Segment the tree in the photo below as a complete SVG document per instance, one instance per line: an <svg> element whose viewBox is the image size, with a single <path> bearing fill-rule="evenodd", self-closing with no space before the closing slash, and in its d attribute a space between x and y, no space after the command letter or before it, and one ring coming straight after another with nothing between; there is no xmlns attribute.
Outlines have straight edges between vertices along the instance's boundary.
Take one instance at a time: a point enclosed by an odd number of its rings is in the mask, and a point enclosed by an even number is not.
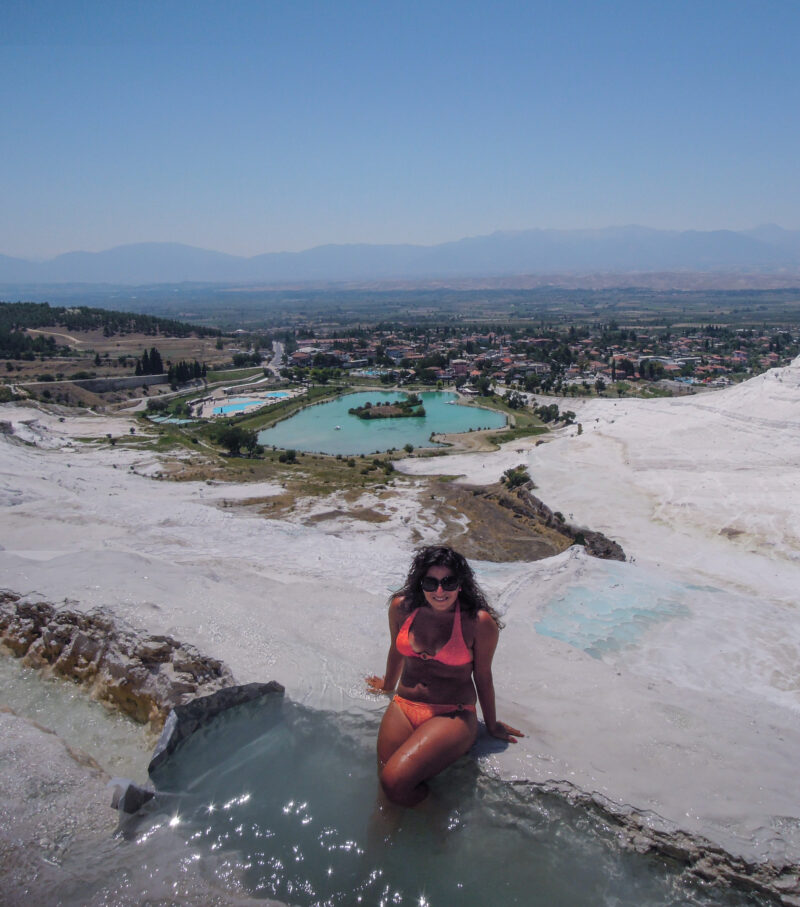
<svg viewBox="0 0 800 907"><path fill-rule="evenodd" d="M518 466L510 468L504 471L501 482L511 489L521 486L531 481L531 478L524 463Z"/></svg>
<svg viewBox="0 0 800 907"><path fill-rule="evenodd" d="M476 388L481 396L491 396L491 382L489 378L484 376L477 379L476 384Z"/></svg>
<svg viewBox="0 0 800 907"><path fill-rule="evenodd" d="M161 356L158 350L153 346L150 351L150 357L149 361L150 369L150 374L161 374L164 370L164 368Z"/></svg>
<svg viewBox="0 0 800 907"><path fill-rule="evenodd" d="M251 456L258 452L260 446L257 439L257 433L253 430L245 429L238 426L226 426L217 434L217 441L228 450L230 456L239 456L241 448L244 447Z"/></svg>

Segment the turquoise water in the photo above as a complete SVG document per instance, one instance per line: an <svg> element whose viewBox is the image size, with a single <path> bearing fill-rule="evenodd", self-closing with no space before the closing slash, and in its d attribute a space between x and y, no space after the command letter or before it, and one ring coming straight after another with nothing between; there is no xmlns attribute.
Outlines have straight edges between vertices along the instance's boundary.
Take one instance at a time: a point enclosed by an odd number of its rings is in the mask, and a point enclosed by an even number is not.
<svg viewBox="0 0 800 907"><path fill-rule="evenodd" d="M604 566L608 572L607 582L572 586L562 595L548 602L535 626L538 633L561 640L598 658L637 643L647 630L657 623L688 616L690 611L684 603L692 596L689 587L657 578L640 570L631 570L630 565L609 562Z"/></svg>
<svg viewBox="0 0 800 907"><path fill-rule="evenodd" d="M152 802L149 816L127 834L130 861L155 879L159 871L144 845L158 829L162 855L170 843L163 833L172 828L176 854L189 854L208 880L223 889L233 886L250 898L275 898L292 905L489 905L499 904L639 907L646 905L750 905L763 903L749 896L703 888L667 861L622 850L609 823L554 796L535 793L526 785L498 781L482 773L473 758L465 758L432 781L430 798L417 810L378 806L374 748L380 715L316 712L289 701L269 699L227 711L185 741L151 779L162 794Z"/></svg>
<svg viewBox="0 0 800 907"><path fill-rule="evenodd" d="M409 443L415 446L436 446L429 440L431 433L458 433L481 428L503 428L506 423L505 415L490 410L456 404L457 394L445 392L422 392L421 396L426 412L423 418L363 420L348 413L349 409L370 402L390 402L407 396L399 391L371 391L346 395L332 401L309 407L273 427L258 433L259 444L328 454L357 455L402 448Z"/></svg>
<svg viewBox="0 0 800 907"><path fill-rule="evenodd" d="M260 405L265 401L282 399L289 396L288 392L282 391L273 391L265 394L259 398L246 398L233 400L228 403L213 409L213 414L218 415L236 412L240 412L252 407Z"/></svg>
<svg viewBox="0 0 800 907"><path fill-rule="evenodd" d="M161 424L176 424L178 425L189 424L196 420L188 419L184 419L166 416L148 416L150 421Z"/></svg>

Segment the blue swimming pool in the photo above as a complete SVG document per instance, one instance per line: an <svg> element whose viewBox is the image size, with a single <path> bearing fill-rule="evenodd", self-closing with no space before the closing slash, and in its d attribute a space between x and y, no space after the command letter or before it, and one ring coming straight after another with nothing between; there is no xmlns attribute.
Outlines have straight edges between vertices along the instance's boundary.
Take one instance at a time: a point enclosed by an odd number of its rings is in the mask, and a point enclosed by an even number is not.
<svg viewBox="0 0 800 907"><path fill-rule="evenodd" d="M238 412L242 412L248 409L261 406L268 402L283 399L289 396L289 393L285 391L271 391L259 397L238 398L213 409L213 414L220 415Z"/></svg>

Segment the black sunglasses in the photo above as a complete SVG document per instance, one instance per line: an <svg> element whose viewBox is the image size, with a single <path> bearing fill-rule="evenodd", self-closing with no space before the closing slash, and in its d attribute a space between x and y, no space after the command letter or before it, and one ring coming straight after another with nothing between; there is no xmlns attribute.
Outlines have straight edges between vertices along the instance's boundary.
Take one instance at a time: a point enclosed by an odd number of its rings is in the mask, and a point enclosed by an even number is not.
<svg viewBox="0 0 800 907"><path fill-rule="evenodd" d="M423 577L420 581L421 588L427 592L435 592L440 585L445 592L452 592L458 588L460 581L458 577L454 575L449 575L440 580L430 576Z"/></svg>

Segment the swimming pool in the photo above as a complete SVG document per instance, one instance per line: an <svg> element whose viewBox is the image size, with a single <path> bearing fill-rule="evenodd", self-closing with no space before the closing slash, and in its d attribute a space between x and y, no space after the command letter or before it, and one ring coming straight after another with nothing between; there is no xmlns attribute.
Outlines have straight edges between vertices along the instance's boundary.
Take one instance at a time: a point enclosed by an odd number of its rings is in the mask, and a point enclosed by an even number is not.
<svg viewBox="0 0 800 907"><path fill-rule="evenodd" d="M262 406L266 402L283 399L289 397L289 393L285 391L273 391L265 394L261 397L257 398L241 398L232 400L229 402L213 409L213 414L218 415L244 411L250 408L258 407Z"/></svg>

